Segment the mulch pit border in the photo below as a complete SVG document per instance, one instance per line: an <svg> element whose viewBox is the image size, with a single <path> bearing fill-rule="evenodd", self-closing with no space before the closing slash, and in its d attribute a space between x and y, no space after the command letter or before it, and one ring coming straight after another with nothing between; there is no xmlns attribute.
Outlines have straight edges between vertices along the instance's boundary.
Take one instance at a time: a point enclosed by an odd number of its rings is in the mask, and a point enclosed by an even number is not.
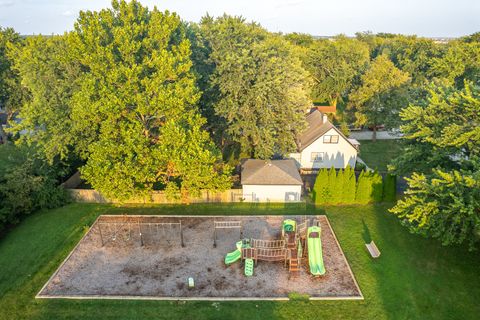
<svg viewBox="0 0 480 320"><path fill-rule="evenodd" d="M99 215L95 221L89 229L82 237L72 250L35 296L36 299L53 299L88 300L137 300L166 301L286 301L291 300L287 297L165 297L125 295L50 295L42 294L42 292L67 262L77 249L87 235L91 233L98 221L103 217L118 217L122 214L114 215ZM364 300L363 294L359 286L355 276L346 258L342 248L330 223L327 215L317 215L324 217L332 233L334 239L339 249L359 294L358 296L313 297L309 297L309 300L322 300L326 301L345 300ZM219 215L127 215L130 217L145 217L174 218L211 218L226 217ZM236 216L227 216L230 218L244 218L249 216L258 217L262 215L238 215Z"/></svg>

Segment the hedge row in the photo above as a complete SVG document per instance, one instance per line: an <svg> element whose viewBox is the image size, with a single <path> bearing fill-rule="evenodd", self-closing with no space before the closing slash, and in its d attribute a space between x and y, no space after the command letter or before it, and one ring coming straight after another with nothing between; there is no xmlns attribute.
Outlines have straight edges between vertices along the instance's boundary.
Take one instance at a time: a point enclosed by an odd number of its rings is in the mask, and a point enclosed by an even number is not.
<svg viewBox="0 0 480 320"><path fill-rule="evenodd" d="M394 201L396 197L396 176L387 174L384 180L377 172L367 171L362 171L357 179L353 168L347 166L347 168L338 170L332 167L331 169L321 169L316 179L313 191L313 199L316 204L365 204L374 202L389 201Z"/></svg>
<svg viewBox="0 0 480 320"><path fill-rule="evenodd" d="M41 209L49 209L61 206L70 201L70 199L65 189L59 186L55 177L57 173L57 168L50 167L40 160L28 158L27 155L22 154L17 156L11 156L8 163L4 163L0 170L0 235L7 226L17 224L23 217ZM0 151L5 151L7 147L2 147Z"/></svg>

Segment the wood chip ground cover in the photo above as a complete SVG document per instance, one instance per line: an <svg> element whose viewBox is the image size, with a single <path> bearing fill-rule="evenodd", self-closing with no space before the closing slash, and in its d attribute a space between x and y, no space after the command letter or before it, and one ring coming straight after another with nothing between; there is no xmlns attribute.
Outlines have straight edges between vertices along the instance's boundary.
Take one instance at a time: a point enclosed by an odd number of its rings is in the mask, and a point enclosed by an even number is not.
<svg viewBox="0 0 480 320"><path fill-rule="evenodd" d="M294 292L308 295L313 298L336 299L361 299L362 295L351 272L343 253L325 216L309 217L318 219L322 228L321 236L326 274L321 277L314 277L309 274L304 258L300 272L295 275L289 273L283 262L276 263L260 261L255 265L253 277L244 277L242 265L238 262L228 267L224 265L224 256L235 249L235 243L240 237L239 230L233 229L219 230L217 234L217 248L213 247L213 221L241 220L243 225L243 236L247 238L268 239L280 239L282 221L287 218L292 218L300 222L304 216L243 216L239 217L177 216L129 216L101 216L43 288L37 296L41 298L141 298L164 299L171 298L204 299L208 298L229 299L270 299L287 298L290 293ZM182 247L177 226L171 229L145 225L139 226L134 222L165 223L173 223L181 221L185 246ZM107 236L114 231L107 228L114 222L119 230L114 240ZM195 289L189 289L187 283L189 276L195 279ZM102 225L103 247L99 230ZM142 230L142 240L138 231Z"/></svg>

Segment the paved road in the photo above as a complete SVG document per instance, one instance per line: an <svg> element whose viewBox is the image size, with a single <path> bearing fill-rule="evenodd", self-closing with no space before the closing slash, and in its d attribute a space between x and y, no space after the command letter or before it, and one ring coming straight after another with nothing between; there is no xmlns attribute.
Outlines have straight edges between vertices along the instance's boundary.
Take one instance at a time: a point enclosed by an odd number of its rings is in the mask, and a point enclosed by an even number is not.
<svg viewBox="0 0 480 320"><path fill-rule="evenodd" d="M352 133L351 131L349 138L351 138L359 140L371 140L373 132L371 131L353 131ZM380 140L388 140L399 139L401 138L401 134L394 134L388 131L378 131L377 134L377 139Z"/></svg>

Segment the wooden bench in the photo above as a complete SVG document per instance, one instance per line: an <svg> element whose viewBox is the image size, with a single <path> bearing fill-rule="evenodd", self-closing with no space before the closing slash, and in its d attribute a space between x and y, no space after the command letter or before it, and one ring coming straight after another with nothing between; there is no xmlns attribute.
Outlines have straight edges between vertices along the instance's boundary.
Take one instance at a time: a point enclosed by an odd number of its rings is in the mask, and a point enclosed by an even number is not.
<svg viewBox="0 0 480 320"><path fill-rule="evenodd" d="M381 254L381 253L374 242L374 241L369 242L371 243L365 244L370 254L373 258L378 258Z"/></svg>

